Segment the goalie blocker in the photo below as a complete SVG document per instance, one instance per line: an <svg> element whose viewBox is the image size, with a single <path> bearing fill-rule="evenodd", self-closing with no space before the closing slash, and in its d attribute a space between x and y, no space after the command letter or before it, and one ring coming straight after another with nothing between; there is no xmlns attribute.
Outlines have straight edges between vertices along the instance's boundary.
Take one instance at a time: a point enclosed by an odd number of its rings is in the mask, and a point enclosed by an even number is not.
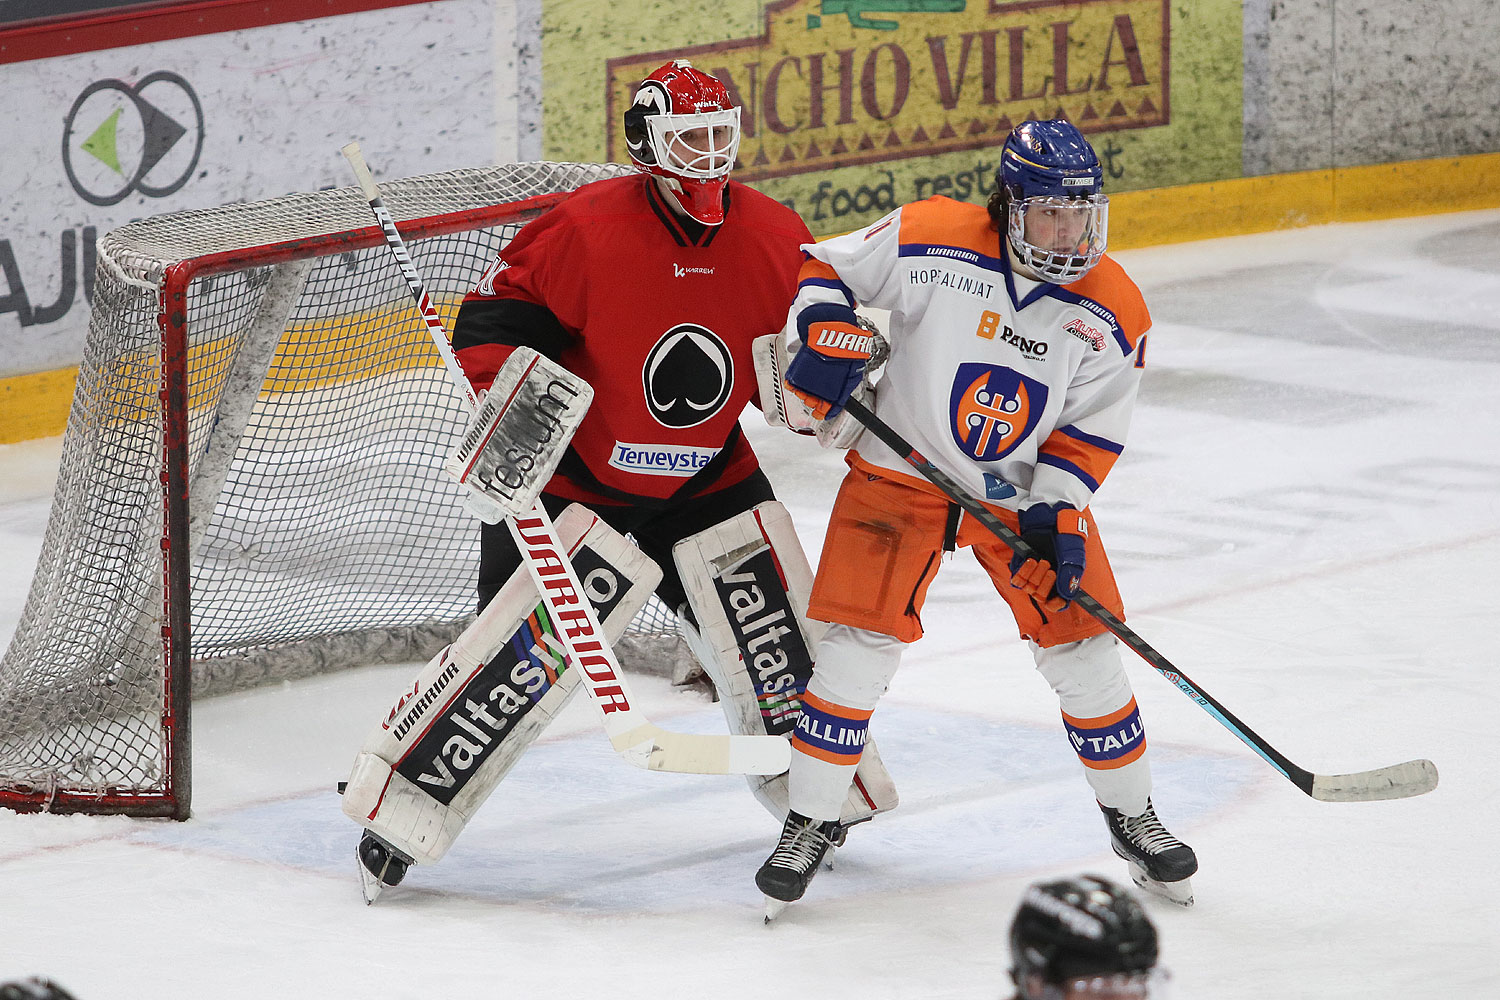
<svg viewBox="0 0 1500 1000"><path fill-rule="evenodd" d="M813 651L826 626L805 616L813 575L785 507L777 501L768 501L678 543L672 550L697 628L681 613L683 635L715 685L730 729L739 735L776 735L790 737L801 713L801 699L813 671ZM872 740L865 747L839 821L847 827L898 805L896 790ZM787 774L747 777L754 795L780 822L789 810Z"/></svg>
<svg viewBox="0 0 1500 1000"><path fill-rule="evenodd" d="M456 448L442 468L466 490L466 503L472 513L491 525L531 509L562 458L593 397L593 389L586 381L528 347L518 347L506 359L469 423Z"/></svg>
<svg viewBox="0 0 1500 1000"><path fill-rule="evenodd" d="M552 621L525 566L518 569L465 633L433 658L366 740L358 754L342 800L343 812L417 863L430 865L441 859L470 818L578 688L579 672L568 668L558 630L567 624ZM619 637L649 598L662 573L646 555L585 508L574 503L556 520L557 532L611 643Z"/></svg>

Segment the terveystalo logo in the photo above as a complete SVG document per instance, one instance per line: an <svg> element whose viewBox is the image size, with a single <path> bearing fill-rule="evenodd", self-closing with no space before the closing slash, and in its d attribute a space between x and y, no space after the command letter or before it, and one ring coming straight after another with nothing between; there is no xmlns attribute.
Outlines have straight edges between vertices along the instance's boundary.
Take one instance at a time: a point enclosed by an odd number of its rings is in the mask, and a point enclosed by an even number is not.
<svg viewBox="0 0 1500 1000"><path fill-rule="evenodd" d="M1169 4L1164 0L1112 0L1106 3L1065 0L936 2L932 0L887 0L855 4L818 0L791 0L765 6L764 30L756 36L686 49L610 59L607 64L608 146L612 159L625 159L624 138L617 122L640 82L666 58L682 54L724 83L742 113L739 180L752 181L852 165L994 147L1019 121L1065 117L1087 133L1163 125L1168 122ZM874 193L859 211L886 207ZM863 16L874 9L885 15L877 20Z"/></svg>
<svg viewBox="0 0 1500 1000"><path fill-rule="evenodd" d="M204 117L200 101L186 80L174 73L158 70L133 85L112 78L91 83L74 102L65 119L62 148L65 171L74 190L90 204L105 206L116 204L134 192L157 199L171 194L185 186L197 165L204 141Z"/></svg>

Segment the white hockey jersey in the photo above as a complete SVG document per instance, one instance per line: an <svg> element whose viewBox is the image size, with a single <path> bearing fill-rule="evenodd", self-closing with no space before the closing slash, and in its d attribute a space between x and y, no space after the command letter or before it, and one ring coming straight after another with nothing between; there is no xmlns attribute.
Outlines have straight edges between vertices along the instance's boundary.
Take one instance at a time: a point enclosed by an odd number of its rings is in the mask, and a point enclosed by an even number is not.
<svg viewBox="0 0 1500 1000"><path fill-rule="evenodd" d="M891 355L876 393L875 412L928 459L976 497L1012 510L1061 500L1083 510L1122 451L1139 382L1150 318L1138 288L1108 255L1080 280L1065 286L1038 283L1014 273L984 207L936 197L905 206L864 229L802 248L807 253L789 318L788 335L795 335L799 311L819 301L888 309ZM848 457L851 465L935 492L909 465L870 434L863 434Z"/></svg>

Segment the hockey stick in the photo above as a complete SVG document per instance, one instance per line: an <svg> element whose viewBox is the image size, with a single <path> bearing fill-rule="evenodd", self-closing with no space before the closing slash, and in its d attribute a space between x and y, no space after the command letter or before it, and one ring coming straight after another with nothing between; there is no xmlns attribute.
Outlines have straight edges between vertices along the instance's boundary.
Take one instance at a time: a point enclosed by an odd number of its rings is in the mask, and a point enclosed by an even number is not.
<svg viewBox="0 0 1500 1000"><path fill-rule="evenodd" d="M555 527L540 501L530 511L505 519L544 604L555 622L568 622L568 627L557 629L557 637L564 645L572 668L581 671L586 689L615 751L631 763L649 770L693 773L776 775L789 769L790 741L777 736L685 734L657 727L638 710L619 663L573 567L557 537ZM415 301L450 378L463 395L472 414L479 402L453 351L446 332L356 142L342 148Z"/></svg>
<svg viewBox="0 0 1500 1000"><path fill-rule="evenodd" d="M1431 760L1419 759L1367 771L1338 775L1317 775L1293 763L1216 701L1096 599L1081 590L1072 599L1179 689L1306 794L1319 801L1366 801L1403 798L1426 793L1437 786L1438 774ZM917 451L909 443L857 399L851 399L844 405L854 418L1021 557L1030 559L1036 555L1020 536Z"/></svg>

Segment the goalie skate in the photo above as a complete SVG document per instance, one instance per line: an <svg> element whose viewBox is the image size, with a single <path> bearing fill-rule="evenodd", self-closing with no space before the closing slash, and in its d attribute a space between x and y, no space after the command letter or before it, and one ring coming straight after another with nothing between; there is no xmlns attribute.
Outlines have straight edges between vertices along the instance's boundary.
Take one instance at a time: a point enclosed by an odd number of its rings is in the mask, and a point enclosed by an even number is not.
<svg viewBox="0 0 1500 1000"><path fill-rule="evenodd" d="M373 832L365 830L356 850L363 895L367 904L372 904L386 886L394 886L402 881L412 860Z"/></svg>

